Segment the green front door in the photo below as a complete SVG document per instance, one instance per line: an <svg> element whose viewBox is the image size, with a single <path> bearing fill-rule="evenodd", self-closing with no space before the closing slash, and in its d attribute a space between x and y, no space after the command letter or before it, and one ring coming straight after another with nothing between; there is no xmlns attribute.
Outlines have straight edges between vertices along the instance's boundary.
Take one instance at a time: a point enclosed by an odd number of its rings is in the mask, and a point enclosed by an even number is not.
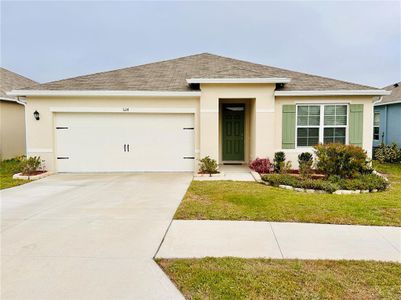
<svg viewBox="0 0 401 300"><path fill-rule="evenodd" d="M222 138L223 148L222 146L223 161L244 161L244 121L245 113L244 115L245 107L243 104L235 104L231 105L225 104L223 105L222 122Z"/></svg>

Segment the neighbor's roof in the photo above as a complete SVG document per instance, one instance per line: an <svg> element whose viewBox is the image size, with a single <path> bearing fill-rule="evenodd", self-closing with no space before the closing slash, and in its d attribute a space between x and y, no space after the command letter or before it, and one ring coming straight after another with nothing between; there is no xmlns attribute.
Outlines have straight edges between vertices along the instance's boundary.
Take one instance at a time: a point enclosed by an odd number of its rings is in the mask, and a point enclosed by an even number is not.
<svg viewBox="0 0 401 300"><path fill-rule="evenodd" d="M401 102L401 82L400 82L393 84L383 88L384 90L391 91L391 94L387 96L383 96L382 101L377 104L378 105L383 105L390 104L396 102Z"/></svg>
<svg viewBox="0 0 401 300"><path fill-rule="evenodd" d="M38 83L32 80L20 75L3 68L0 67L0 98L11 99L15 98L6 94L6 93L15 89L21 89L26 88L30 86L38 84Z"/></svg>
<svg viewBox="0 0 401 300"><path fill-rule="evenodd" d="M291 82L286 84L279 90L288 91L327 90L377 90L371 87L308 74L301 73L225 57L215 55L207 53L194 55L127 68L81 76L37 85L30 87L31 90L73 90L146 91L192 91L185 79L197 78L290 78Z"/></svg>

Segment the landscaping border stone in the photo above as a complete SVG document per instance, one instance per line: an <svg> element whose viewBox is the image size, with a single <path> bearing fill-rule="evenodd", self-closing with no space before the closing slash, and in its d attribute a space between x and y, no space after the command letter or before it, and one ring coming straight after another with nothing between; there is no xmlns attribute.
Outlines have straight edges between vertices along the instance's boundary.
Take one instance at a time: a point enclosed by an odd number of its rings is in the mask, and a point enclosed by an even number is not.
<svg viewBox="0 0 401 300"><path fill-rule="evenodd" d="M40 174L28 176L29 175L22 175L22 173L18 173L13 175L13 179L30 180L36 180L44 178L53 174L52 172L47 172L47 171L45 172Z"/></svg>

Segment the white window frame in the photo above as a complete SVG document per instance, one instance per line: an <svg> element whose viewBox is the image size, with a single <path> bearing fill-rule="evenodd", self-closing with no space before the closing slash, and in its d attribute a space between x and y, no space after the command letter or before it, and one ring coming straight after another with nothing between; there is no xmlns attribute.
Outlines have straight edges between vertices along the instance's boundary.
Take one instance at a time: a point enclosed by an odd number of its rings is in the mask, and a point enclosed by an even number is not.
<svg viewBox="0 0 401 300"><path fill-rule="evenodd" d="M373 126L373 140L376 141L380 141L380 130L381 116L381 112L379 111L378 111L374 112ZM380 125L376 126L375 125L375 115L378 114L379 116L379 124ZM374 136L375 138L375 128L377 127L379 129L378 138L379 139L375 139Z"/></svg>
<svg viewBox="0 0 401 300"><path fill-rule="evenodd" d="M340 103L336 102L334 103L296 103L296 112L295 119L296 117L295 126L295 140L296 148L303 149L313 149L313 146L298 146L298 128L319 128L319 143L324 143L324 128L345 128L345 144L348 145L349 143L349 103ZM324 125L324 107L332 105L345 105L347 108L347 112L346 125ZM298 126L298 106L320 106L320 121L319 125L305 126Z"/></svg>

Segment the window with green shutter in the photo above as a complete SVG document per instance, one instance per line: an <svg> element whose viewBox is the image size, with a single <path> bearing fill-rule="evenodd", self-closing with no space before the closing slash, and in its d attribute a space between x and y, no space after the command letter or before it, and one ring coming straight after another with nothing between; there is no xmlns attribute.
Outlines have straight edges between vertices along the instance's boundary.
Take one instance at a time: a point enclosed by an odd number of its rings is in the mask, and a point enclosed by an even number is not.
<svg viewBox="0 0 401 300"><path fill-rule="evenodd" d="M297 114L296 119L297 119L296 126L296 147L312 147L319 143L341 143L345 144L347 140L348 112L348 104L298 104L296 110Z"/></svg>

